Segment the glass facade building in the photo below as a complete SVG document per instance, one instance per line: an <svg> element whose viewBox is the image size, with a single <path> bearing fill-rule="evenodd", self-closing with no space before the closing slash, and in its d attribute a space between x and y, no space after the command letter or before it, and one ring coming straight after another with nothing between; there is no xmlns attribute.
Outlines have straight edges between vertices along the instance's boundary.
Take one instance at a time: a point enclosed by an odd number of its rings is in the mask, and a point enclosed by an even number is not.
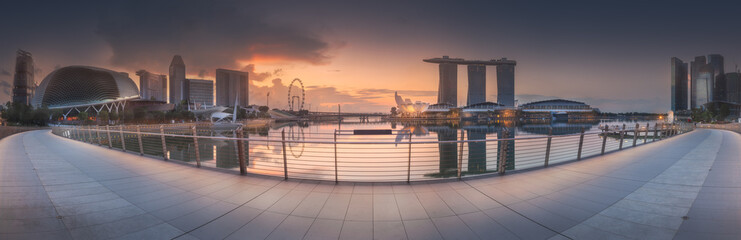
<svg viewBox="0 0 741 240"><path fill-rule="evenodd" d="M181 56L175 55L173 59L169 68L169 103L178 104L188 96L188 87L185 83L185 65Z"/></svg>
<svg viewBox="0 0 741 240"><path fill-rule="evenodd" d="M206 106L213 106L214 98L213 99L214 93L214 85L213 81L209 80L195 79L187 79L186 81L189 86L189 93L188 100L192 103L202 104Z"/></svg>
<svg viewBox="0 0 741 240"><path fill-rule="evenodd" d="M474 104L486 102L486 65L468 65L468 85L467 106Z"/></svg>
<svg viewBox="0 0 741 240"><path fill-rule="evenodd" d="M162 101L167 101L167 76L165 75L156 74L149 72L145 70L141 70L136 73L140 78L139 81L139 87L140 91L141 99L149 100Z"/></svg>
<svg viewBox="0 0 741 240"><path fill-rule="evenodd" d="M688 68L687 64L678 58L674 57L671 60L671 111L687 110L688 108Z"/></svg>
<svg viewBox="0 0 741 240"><path fill-rule="evenodd" d="M34 79L34 62L30 53L22 50L17 51L14 79L13 81L12 98L13 103L19 103L27 105L31 103L34 93L36 87Z"/></svg>
<svg viewBox="0 0 741 240"><path fill-rule="evenodd" d="M216 80L215 84L216 90L216 104L220 106L233 106L238 95L239 105L244 107L249 105L249 90L248 73L245 72L223 69L216 69Z"/></svg>

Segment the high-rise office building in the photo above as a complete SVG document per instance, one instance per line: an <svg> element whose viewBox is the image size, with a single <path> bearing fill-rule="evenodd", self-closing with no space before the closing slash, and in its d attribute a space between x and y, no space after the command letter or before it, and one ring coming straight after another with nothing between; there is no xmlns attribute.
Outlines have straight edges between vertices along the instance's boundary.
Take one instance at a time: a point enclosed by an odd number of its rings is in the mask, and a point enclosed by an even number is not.
<svg viewBox="0 0 741 240"><path fill-rule="evenodd" d="M156 74L149 72L145 70L140 70L135 73L140 77L139 81L140 95L141 99L161 101L167 101L167 76L165 75Z"/></svg>
<svg viewBox="0 0 741 240"><path fill-rule="evenodd" d="M515 89L514 77L514 73L515 65L497 65L497 103L501 104L508 107L514 107L515 103L514 96ZM503 57L502 61L507 61Z"/></svg>
<svg viewBox="0 0 741 240"><path fill-rule="evenodd" d="M702 66L698 69L697 81L696 86L696 92L692 93L696 95L696 108L703 108L705 104L712 101L713 97L713 74L714 72L712 66L706 64Z"/></svg>
<svg viewBox="0 0 741 240"><path fill-rule="evenodd" d="M190 94L187 98L191 103L202 104L208 106L213 106L214 82L210 80L194 79L187 79L186 82L189 87L189 94Z"/></svg>
<svg viewBox="0 0 741 240"><path fill-rule="evenodd" d="M713 89L713 96L711 101L727 101L726 90L726 85L724 67L724 59L722 55L718 54L709 54L708 57L708 63L713 69L712 85Z"/></svg>
<svg viewBox="0 0 741 240"><path fill-rule="evenodd" d="M185 82L185 65L181 56L175 55L173 59L169 68L169 102L175 104L179 104L182 100L186 99L189 94L188 91L188 86Z"/></svg>
<svg viewBox="0 0 741 240"><path fill-rule="evenodd" d="M486 65L468 65L468 86L467 105L486 102Z"/></svg>
<svg viewBox="0 0 741 240"><path fill-rule="evenodd" d="M727 101L736 103L741 105L741 73L735 72L725 74L726 85L727 97Z"/></svg>
<svg viewBox="0 0 741 240"><path fill-rule="evenodd" d="M688 85L687 64L682 61L679 58L673 57L671 59L671 111L687 110L688 97Z"/></svg>
<svg viewBox="0 0 741 240"><path fill-rule="evenodd" d="M457 64L453 63L439 63L439 75L438 104L450 104L453 106L457 106ZM442 57L447 59L447 56Z"/></svg>
<svg viewBox="0 0 741 240"><path fill-rule="evenodd" d="M244 72L224 69L216 69L216 79L215 83L216 91L216 104L222 106L233 106L238 94L238 99L239 105L244 107L249 105L249 88L248 73Z"/></svg>
<svg viewBox="0 0 741 240"><path fill-rule="evenodd" d="M703 106L697 104L697 97L701 95L698 91L698 87L697 83L700 82L698 78L701 67L707 64L706 56L698 56L690 63L690 86L691 84L690 91L690 100L691 98L690 105L691 109L699 108Z"/></svg>
<svg viewBox="0 0 741 240"><path fill-rule="evenodd" d="M27 105L31 103L34 93L36 87L34 79L34 62L30 53L19 49L17 52L15 70L12 93L12 101L15 103L19 103Z"/></svg>

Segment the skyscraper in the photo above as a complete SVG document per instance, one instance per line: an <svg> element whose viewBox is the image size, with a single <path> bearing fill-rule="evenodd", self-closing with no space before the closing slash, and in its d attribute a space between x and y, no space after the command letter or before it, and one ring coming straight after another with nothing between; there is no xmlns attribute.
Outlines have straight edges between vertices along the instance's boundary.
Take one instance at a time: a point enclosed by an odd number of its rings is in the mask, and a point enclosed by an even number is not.
<svg viewBox="0 0 741 240"><path fill-rule="evenodd" d="M175 55L173 59L169 68L169 102L175 104L179 104L183 100L187 98L188 94L188 87L185 83L185 65L181 56Z"/></svg>
<svg viewBox="0 0 741 240"><path fill-rule="evenodd" d="M222 106L233 106L238 93L239 105L244 107L249 105L249 90L248 73L239 71L223 69L216 69L216 81L215 85L216 89L216 104Z"/></svg>
<svg viewBox="0 0 741 240"><path fill-rule="evenodd" d="M32 57L30 53L22 50L18 50L17 53L12 95L12 101L15 103L19 103L27 105L31 103L35 89L34 72L34 65Z"/></svg>
<svg viewBox="0 0 741 240"><path fill-rule="evenodd" d="M727 101L737 103L741 103L741 74L737 72L730 72L732 73L727 73L725 74L727 97Z"/></svg>
<svg viewBox="0 0 741 240"><path fill-rule="evenodd" d="M690 92L690 100L691 98L690 107L693 109L701 107L701 104L697 104L697 100L698 96L706 94L700 94L697 83L699 82L699 78L698 80L700 69L701 67L707 64L705 56L697 56L691 63L690 70L691 76L690 80L691 85Z"/></svg>
<svg viewBox="0 0 741 240"><path fill-rule="evenodd" d="M497 103L501 104L508 107L514 107L514 72L515 65L497 65ZM506 57L501 60L506 62Z"/></svg>
<svg viewBox="0 0 741 240"><path fill-rule="evenodd" d="M467 105L486 102L486 65L468 65L468 86Z"/></svg>
<svg viewBox="0 0 741 240"><path fill-rule="evenodd" d="M688 94L687 64L678 58L672 56L671 61L671 111L687 110Z"/></svg>
<svg viewBox="0 0 741 240"><path fill-rule="evenodd" d="M711 65L705 64L698 69L698 73L696 81L696 92L692 93L696 96L696 107L700 108L704 107L703 105L707 103L712 101L713 97L713 69Z"/></svg>
<svg viewBox="0 0 741 240"><path fill-rule="evenodd" d="M726 85L724 69L724 59L722 55L718 54L709 54L708 57L708 64L712 67L713 71L712 82L711 87L712 85L713 96L710 101L727 101L726 90Z"/></svg>
<svg viewBox="0 0 741 240"><path fill-rule="evenodd" d="M213 102L214 82L210 80L194 79L187 79L186 81L189 86L189 95L187 97L191 103L203 104L207 106L213 106Z"/></svg>
<svg viewBox="0 0 741 240"><path fill-rule="evenodd" d="M167 76L152 73L145 70L140 70L135 73L140 77L139 81L140 93L141 99L161 101L167 101Z"/></svg>
<svg viewBox="0 0 741 240"><path fill-rule="evenodd" d="M438 104L444 103L454 105L452 106L457 106L457 64L453 63L439 63L439 75ZM447 59L447 56L442 57Z"/></svg>

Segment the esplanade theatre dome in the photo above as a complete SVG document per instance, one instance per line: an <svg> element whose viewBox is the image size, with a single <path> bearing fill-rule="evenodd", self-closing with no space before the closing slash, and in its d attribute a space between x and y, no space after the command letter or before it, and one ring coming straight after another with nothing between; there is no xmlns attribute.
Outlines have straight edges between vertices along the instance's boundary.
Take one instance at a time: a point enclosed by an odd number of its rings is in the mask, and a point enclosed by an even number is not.
<svg viewBox="0 0 741 240"><path fill-rule="evenodd" d="M70 66L58 69L49 74L41 83L36 90L32 103L34 107L40 107L44 105L52 109L57 108L63 108L104 104L124 100L139 98L139 92L137 87L131 78L129 78L127 73L116 72L111 70L86 66Z"/></svg>

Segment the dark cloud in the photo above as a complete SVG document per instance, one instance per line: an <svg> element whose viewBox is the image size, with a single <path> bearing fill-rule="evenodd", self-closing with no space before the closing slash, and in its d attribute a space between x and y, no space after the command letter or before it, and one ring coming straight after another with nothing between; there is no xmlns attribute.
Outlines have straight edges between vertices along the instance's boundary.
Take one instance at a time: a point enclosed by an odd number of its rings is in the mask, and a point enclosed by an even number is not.
<svg viewBox="0 0 741 240"><path fill-rule="evenodd" d="M1 94L0 99L5 99L10 97L11 93L12 86L9 81L5 80L0 80L0 96Z"/></svg>
<svg viewBox="0 0 741 240"><path fill-rule="evenodd" d="M198 74L199 78L203 78L207 75L208 71L204 69L200 70Z"/></svg>
<svg viewBox="0 0 741 240"><path fill-rule="evenodd" d="M282 68L278 68L278 69L273 70L273 73L271 73L275 76L282 76L283 74L283 70Z"/></svg>
<svg viewBox="0 0 741 240"><path fill-rule="evenodd" d="M0 75L9 76L13 75L8 71L4 69L3 69L0 71Z"/></svg>
<svg viewBox="0 0 741 240"><path fill-rule="evenodd" d="M273 73L269 72L256 72L255 69L255 65L253 64L249 64L242 68L242 71L247 72L248 72L249 79L250 81L254 81L261 82L273 76L278 76L278 75L274 73L279 73L283 70L280 69L274 70Z"/></svg>
<svg viewBox="0 0 741 240"><path fill-rule="evenodd" d="M183 56L186 66L191 65L199 69L232 68L241 67L239 63L250 62L281 61L303 62L315 65L329 63L330 57L327 53L331 46L316 34L292 26L265 21L252 2L232 1L147 1L140 0L119 2L104 7L95 32L109 44L113 55L111 60L114 65L134 69L144 69L156 67L155 72L166 68L172 55L179 54Z"/></svg>

